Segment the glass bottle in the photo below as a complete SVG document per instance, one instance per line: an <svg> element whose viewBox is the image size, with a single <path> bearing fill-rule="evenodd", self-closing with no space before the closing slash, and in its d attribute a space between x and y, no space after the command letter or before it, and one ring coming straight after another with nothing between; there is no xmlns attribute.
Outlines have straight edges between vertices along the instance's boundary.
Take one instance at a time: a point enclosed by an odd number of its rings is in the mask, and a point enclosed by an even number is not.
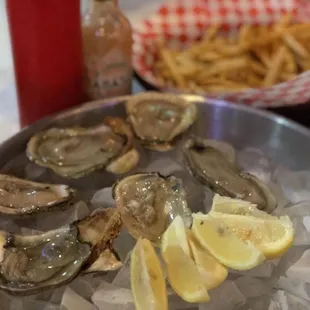
<svg viewBox="0 0 310 310"><path fill-rule="evenodd" d="M87 96L89 100L103 99L108 97L131 94L132 88L132 77L133 73L132 66L132 30L129 22L119 9L115 0L91 0L88 11L84 16L82 28L83 36L84 58L84 83Z"/></svg>

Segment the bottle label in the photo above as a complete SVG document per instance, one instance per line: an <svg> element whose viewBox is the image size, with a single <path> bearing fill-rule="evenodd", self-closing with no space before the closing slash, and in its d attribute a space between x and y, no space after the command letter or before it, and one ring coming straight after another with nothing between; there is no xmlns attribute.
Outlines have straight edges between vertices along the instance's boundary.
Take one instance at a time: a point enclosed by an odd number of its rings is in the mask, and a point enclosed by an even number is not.
<svg viewBox="0 0 310 310"><path fill-rule="evenodd" d="M95 57L90 58L86 64L86 69L88 73L88 80L87 84L88 93L92 99L103 99L106 97L116 96L130 94L132 86L132 79L133 71L130 63L128 65L128 57L126 57L118 50L113 49L109 51L103 58Z"/></svg>

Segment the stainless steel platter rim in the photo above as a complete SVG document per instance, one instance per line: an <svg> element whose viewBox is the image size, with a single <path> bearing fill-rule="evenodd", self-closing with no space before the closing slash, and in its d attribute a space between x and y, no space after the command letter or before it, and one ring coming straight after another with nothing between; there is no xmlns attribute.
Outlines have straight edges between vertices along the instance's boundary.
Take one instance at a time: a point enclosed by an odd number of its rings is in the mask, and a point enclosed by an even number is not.
<svg viewBox="0 0 310 310"><path fill-rule="evenodd" d="M285 126L291 128L296 131L306 136L310 139L310 129L296 122L272 112L259 109L242 104L238 104L230 102L225 100L213 99L200 95L196 95L184 93L179 95L189 101L194 102L201 104L211 104L216 106L227 107L231 109L237 110L257 115L270 120L274 122ZM49 116L45 117L26 127L22 129L11 137L6 140L0 144L0 148L4 148L9 143L19 134L26 131L31 128L36 127L40 124L40 125L69 116L80 114L85 112L90 111L102 106L111 106L115 105L120 104L127 100L132 96L129 95L127 96L120 96L101 100L91 101L86 102L79 106L71 108L59 113Z"/></svg>

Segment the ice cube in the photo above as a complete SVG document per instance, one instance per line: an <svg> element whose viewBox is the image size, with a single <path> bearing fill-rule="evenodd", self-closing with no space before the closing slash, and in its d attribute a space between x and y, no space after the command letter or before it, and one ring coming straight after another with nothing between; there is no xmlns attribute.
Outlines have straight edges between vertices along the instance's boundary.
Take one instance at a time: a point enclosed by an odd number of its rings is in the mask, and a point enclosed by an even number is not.
<svg viewBox="0 0 310 310"><path fill-rule="evenodd" d="M130 235L126 229L122 229L118 237L114 242L114 248L118 255L121 261L124 263L129 259L130 252L134 247L136 243L136 240Z"/></svg>
<svg viewBox="0 0 310 310"><path fill-rule="evenodd" d="M35 181L40 179L40 178L44 173L46 170L47 169L34 163L29 163L31 164L26 165L24 170L27 179Z"/></svg>
<svg viewBox="0 0 310 310"><path fill-rule="evenodd" d="M34 300L30 300L25 298L13 298L10 304L10 307L6 308L2 308L3 304L1 302L1 309L16 310L59 310L59 305L57 305L41 301Z"/></svg>
<svg viewBox="0 0 310 310"><path fill-rule="evenodd" d="M130 277L130 253L128 253L128 257L125 259L123 267L120 269L119 270L116 275L112 282L113 285L117 287L130 289L131 288Z"/></svg>
<svg viewBox="0 0 310 310"><path fill-rule="evenodd" d="M11 310L24 310L23 303L23 301L21 299L17 298L16 299L12 299L10 303L10 305L8 309Z"/></svg>
<svg viewBox="0 0 310 310"><path fill-rule="evenodd" d="M150 161L148 165L142 168L143 173L144 172L158 172L163 175L166 176L172 174L173 174L178 171L182 171L183 167L178 163L170 157L160 157Z"/></svg>
<svg viewBox="0 0 310 310"><path fill-rule="evenodd" d="M94 208L104 208L113 207L115 206L115 202L112 196L112 189L111 187L107 187L100 190L95 193L91 200L91 203Z"/></svg>
<svg viewBox="0 0 310 310"><path fill-rule="evenodd" d="M62 299L63 296L66 288L66 286L62 286L62 287L57 288L53 290L52 295L49 301L51 303L60 305L59 304L61 303Z"/></svg>
<svg viewBox="0 0 310 310"><path fill-rule="evenodd" d="M310 245L310 216L305 216L303 217L299 217L291 218L295 232L294 245L298 246L299 245Z"/></svg>
<svg viewBox="0 0 310 310"><path fill-rule="evenodd" d="M237 309L239 310L267 310L270 304L270 298L266 296L263 296L263 297L248 299L245 305L240 308ZM277 309L280 310L282 309Z"/></svg>
<svg viewBox="0 0 310 310"><path fill-rule="evenodd" d="M310 248L303 253L303 254L298 261L291 265L286 272L286 276L289 278L295 279L309 283L310 283Z"/></svg>
<svg viewBox="0 0 310 310"><path fill-rule="evenodd" d="M230 273L233 273L251 277L268 278L271 276L279 261L280 260L269 260L271 261L266 261L262 264L255 267L249 270L244 271L234 270L229 270Z"/></svg>
<svg viewBox="0 0 310 310"><path fill-rule="evenodd" d="M84 201L78 201L73 207L73 211L68 218L66 222L67 223L69 224L74 222L75 221L83 219L89 215L90 213L90 211L87 205Z"/></svg>
<svg viewBox="0 0 310 310"><path fill-rule="evenodd" d="M244 295L240 291L237 286L233 281L228 281L224 282L217 288L209 292L211 300L207 303L199 305L199 310L228 310L237 309L246 303L246 299Z"/></svg>
<svg viewBox="0 0 310 310"><path fill-rule="evenodd" d="M289 293L302 298L308 301L310 301L310 284L299 280L287 278L288 277L280 277L278 281L274 286L274 288L280 289L285 291Z"/></svg>
<svg viewBox="0 0 310 310"><path fill-rule="evenodd" d="M20 232L20 227L21 227L18 223L18 222L11 219L5 219L0 221L0 230L8 231L9 232L16 233Z"/></svg>
<svg viewBox="0 0 310 310"><path fill-rule="evenodd" d="M103 281L100 286L96 291L91 298L94 304L101 310L135 310L134 302L132 297L131 290L125 288L121 288Z"/></svg>
<svg viewBox="0 0 310 310"><path fill-rule="evenodd" d="M198 310L198 305L186 302L174 292L172 288L168 287L167 289L168 301L168 309L171 310L181 310L185 309L188 310L192 310L193 308Z"/></svg>
<svg viewBox="0 0 310 310"><path fill-rule="evenodd" d="M278 184L282 187L285 197L294 204L304 201L310 200L310 171L302 171L294 172L286 168L279 166L276 170L274 174L273 178L277 184Z"/></svg>
<svg viewBox="0 0 310 310"><path fill-rule="evenodd" d="M80 276L80 277L76 279L72 282L69 285L72 290L85 299L90 301L91 297L99 286L102 281L102 277L96 275L90 274L88 275Z"/></svg>
<svg viewBox="0 0 310 310"><path fill-rule="evenodd" d="M64 307L65 309L72 310L70 309L79 310L96 310L96 308L94 305L87 301L82 297L75 292L68 286L67 286L64 293L61 304L60 308Z"/></svg>
<svg viewBox="0 0 310 310"><path fill-rule="evenodd" d="M171 310L186 310L198 310L198 304L193 303L189 303L185 301L173 291L173 289L169 286L169 282L167 286L168 305L168 309Z"/></svg>
<svg viewBox="0 0 310 310"><path fill-rule="evenodd" d="M285 276L286 273L289 268L298 262L298 261L302 256L304 252L308 249L308 246L293 246L283 255L279 261L279 262L272 275L273 280L278 280L280 276Z"/></svg>
<svg viewBox="0 0 310 310"><path fill-rule="evenodd" d="M54 209L53 213L49 212L45 212L37 215L36 217L35 228L38 230L45 231L57 228L65 225L70 224L78 220L80 220L88 216L90 213L89 209L87 205L84 201L80 201L63 210L61 209ZM33 228L33 220L26 226ZM51 220L51 216L52 218L54 220Z"/></svg>
<svg viewBox="0 0 310 310"><path fill-rule="evenodd" d="M35 295L28 296L27 298L36 300L41 301L48 302L54 304L60 304L60 299L58 303L51 302L51 299L53 295L54 289L50 289L48 290L41 290L43 291Z"/></svg>
<svg viewBox="0 0 310 310"><path fill-rule="evenodd" d="M289 206L284 209L285 214L291 217L297 217L310 216L310 201L303 201L305 202L298 203L294 205Z"/></svg>
<svg viewBox="0 0 310 310"><path fill-rule="evenodd" d="M189 208L192 212L198 212L200 211L205 212L205 208L204 205L206 197L206 191L205 193L206 188L201 184L186 171L179 171L174 173L175 174L173 175L182 180L183 186L186 193L186 196L187 204Z"/></svg>
<svg viewBox="0 0 310 310"><path fill-rule="evenodd" d="M240 291L247 299L260 297L269 293L271 289L271 284L269 281L265 280L264 281L260 279L253 277L245 276L243 276L234 281Z"/></svg>
<svg viewBox="0 0 310 310"><path fill-rule="evenodd" d="M309 310L310 308L310 303L307 301L303 299L286 292L282 290L278 290L272 297L273 300L280 305L280 309L283 310Z"/></svg>
<svg viewBox="0 0 310 310"><path fill-rule="evenodd" d="M0 308L3 309L10 309L10 305L12 301L12 299L13 299L15 298L3 292L0 292L0 306L1 304Z"/></svg>
<svg viewBox="0 0 310 310"><path fill-rule="evenodd" d="M278 184L271 182L268 185L269 188L276 198L277 201L277 205L276 209L272 212L272 215L280 216L285 214L285 208L289 203L289 202L286 197L285 197L282 189Z"/></svg>
<svg viewBox="0 0 310 310"><path fill-rule="evenodd" d="M268 184L271 178L273 168L271 163L269 159L265 156L263 152L257 149L251 148L247 148L237 153L237 162L240 167L247 172L255 176L259 179L266 184Z"/></svg>
<svg viewBox="0 0 310 310"><path fill-rule="evenodd" d="M268 310L284 310L279 303L273 300L271 300L269 305ZM288 308L287 310L289 310Z"/></svg>

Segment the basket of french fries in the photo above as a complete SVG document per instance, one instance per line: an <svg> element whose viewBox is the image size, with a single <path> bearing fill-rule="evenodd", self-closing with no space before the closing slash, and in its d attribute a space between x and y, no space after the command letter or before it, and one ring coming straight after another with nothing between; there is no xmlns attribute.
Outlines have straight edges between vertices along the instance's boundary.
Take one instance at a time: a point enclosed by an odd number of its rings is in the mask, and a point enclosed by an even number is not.
<svg viewBox="0 0 310 310"><path fill-rule="evenodd" d="M167 0L164 6L143 22L134 33L134 55L133 59L134 67L138 75L148 83L161 90L189 92L259 107L292 105L310 101L310 1L306 0L196 0L189 1L181 0Z"/></svg>

